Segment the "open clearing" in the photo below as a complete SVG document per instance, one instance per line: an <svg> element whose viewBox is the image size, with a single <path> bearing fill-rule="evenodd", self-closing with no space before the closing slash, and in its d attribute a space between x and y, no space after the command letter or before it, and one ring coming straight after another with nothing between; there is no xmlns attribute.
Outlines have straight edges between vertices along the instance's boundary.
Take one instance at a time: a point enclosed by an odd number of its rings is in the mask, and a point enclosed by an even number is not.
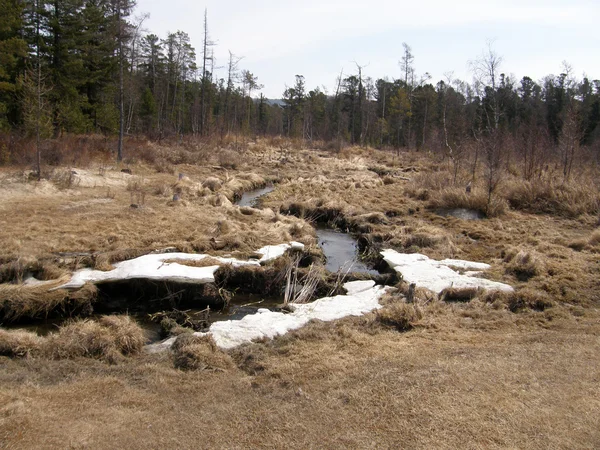
<svg viewBox="0 0 600 450"><path fill-rule="evenodd" d="M404 282L382 300L384 309L358 317L310 324L278 338L249 344L223 352L210 342L183 337L176 350L147 355L136 340L136 324L107 320L100 330L93 320L71 324L42 343L28 334L16 355L8 334L0 334L0 355L0 448L465 448L596 448L600 446L600 313L600 237L593 195L585 187L590 174L582 173L580 186L565 186L543 198L547 205L559 197L570 204L553 215L536 211L536 202L526 201L518 177L507 174L487 219L467 220L435 214L439 208L466 208L482 212L481 186L474 185L472 196L463 196L464 186L449 186L445 163L432 156L351 148L340 152L298 148L280 152L259 141L236 153L232 164L206 151L146 145L128 163L131 175L105 164L59 168L43 182L28 181L27 172L4 168L0 175L0 298L3 320L19 318L23 323L46 314L75 310L84 318L82 301L94 306L95 290L86 285L86 295L47 290L68 281L72 271L86 267L107 271L116 263L162 249L247 260L261 247L295 241L305 244L305 258L321 256L313 224L326 222L355 235L367 260L376 265L381 249L423 254L435 260L456 259L484 262L491 266L484 277L515 287L515 293L445 292L438 296L417 287L412 305L403 302L409 288ZM98 334L116 330L132 340L115 347L106 334L97 354L69 351L73 336L83 336L86 327ZM260 199L261 209L231 205L244 192L274 182L275 189ZM185 151L196 157L195 163L176 163ZM160 165L143 156L151 150L162 155ZM30 276L49 284L28 286L21 283ZM277 275L283 271L275 261L264 270Z"/></svg>

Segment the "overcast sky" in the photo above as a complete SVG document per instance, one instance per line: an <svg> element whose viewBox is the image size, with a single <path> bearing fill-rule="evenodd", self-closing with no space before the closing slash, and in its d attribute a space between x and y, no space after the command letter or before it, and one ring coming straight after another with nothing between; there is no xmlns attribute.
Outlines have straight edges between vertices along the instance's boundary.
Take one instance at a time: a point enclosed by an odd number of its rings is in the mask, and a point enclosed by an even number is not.
<svg viewBox="0 0 600 450"><path fill-rule="evenodd" d="M203 11L207 7L210 36L216 42L215 53L218 66L226 66L229 50L243 58L238 68L250 70L264 86L262 91L268 98L280 98L286 85L293 85L295 74L304 74L308 90L318 86L331 93L341 69L346 74L356 73L356 63L366 66L362 73L375 79L386 76L391 79L402 77L399 65L403 41L411 46L415 57L414 65L418 75L429 72L434 83L444 78L444 73L453 72L455 77L468 81L472 78L467 63L481 54L488 40L494 40L494 50L504 59L500 70L521 79L525 74L537 80L549 74L560 74L563 60L571 64L578 79L584 74L593 79L600 79L600 32L597 27L600 16L600 0L418 0L410 2L379 0L253 0L208 0L204 2L185 0L138 0L137 13L147 12L151 16L145 23L146 29L163 37L169 32L180 30L188 33L201 60ZM216 76L225 77L225 69L220 69Z"/></svg>

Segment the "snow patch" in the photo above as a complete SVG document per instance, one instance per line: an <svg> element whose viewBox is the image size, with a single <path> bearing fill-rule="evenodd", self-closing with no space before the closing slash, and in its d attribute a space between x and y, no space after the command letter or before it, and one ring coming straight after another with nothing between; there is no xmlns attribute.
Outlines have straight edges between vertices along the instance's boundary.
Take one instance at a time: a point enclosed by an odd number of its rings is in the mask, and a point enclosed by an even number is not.
<svg viewBox="0 0 600 450"><path fill-rule="evenodd" d="M273 338L304 326L310 321L314 319L325 321L330 321L349 316L359 316L382 307L378 300L390 287L376 286L374 281L356 281L343 284L349 294L321 298L311 303L295 305L294 312L288 313L276 312L260 308L256 314L246 316L240 320L233 320L213 323L206 333L194 333L199 336L210 334L221 349L230 349L253 340L263 338ZM146 350L153 353L162 351L171 347L176 338L171 338L160 343L147 346Z"/></svg>
<svg viewBox="0 0 600 450"><path fill-rule="evenodd" d="M114 269L109 271L103 271L91 269L83 269L74 273L70 281L54 289L80 289L86 282L97 283L112 282L135 279L143 279L200 284L215 282L214 274L220 265L214 265L203 267L194 267L174 262L164 262L168 260L193 261L201 261L211 255L204 254L171 253L147 254L140 257L114 264ZM289 248L304 249L303 244L296 242L263 247L256 252L262 255L260 260L243 261L232 258L216 257L210 257L217 260L221 265L230 264L234 267L247 266L258 266L262 263L275 259L283 255Z"/></svg>
<svg viewBox="0 0 600 450"><path fill-rule="evenodd" d="M423 287L440 294L445 288L480 288L488 290L496 290L509 292L514 291L512 287L506 284L476 277L475 273L480 274L482 270L486 270L490 268L489 264L458 260L448 259L440 261L433 260L422 254L402 254L392 250L385 250L380 253L388 265L401 275L406 282L415 284L419 287ZM478 272L469 272L462 274L452 269L452 267L461 270L475 270Z"/></svg>
<svg viewBox="0 0 600 450"><path fill-rule="evenodd" d="M261 248L255 252L264 255L258 260L262 263L270 261L276 259L280 257L287 251L291 249L300 250L304 250L304 245L298 242L293 241L287 244L269 245Z"/></svg>

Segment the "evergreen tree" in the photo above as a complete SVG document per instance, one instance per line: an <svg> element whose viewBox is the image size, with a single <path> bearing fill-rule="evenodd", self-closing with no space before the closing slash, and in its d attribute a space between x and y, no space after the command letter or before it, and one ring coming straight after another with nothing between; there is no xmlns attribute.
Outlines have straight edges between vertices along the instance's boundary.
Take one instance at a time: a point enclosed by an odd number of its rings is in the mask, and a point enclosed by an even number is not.
<svg viewBox="0 0 600 450"><path fill-rule="evenodd" d="M24 67L24 62L27 55L27 43L22 37L22 31L23 25L22 21L24 10L22 2L18 0L0 0L0 46L0 130L8 130L18 122L19 114L17 91L17 77Z"/></svg>

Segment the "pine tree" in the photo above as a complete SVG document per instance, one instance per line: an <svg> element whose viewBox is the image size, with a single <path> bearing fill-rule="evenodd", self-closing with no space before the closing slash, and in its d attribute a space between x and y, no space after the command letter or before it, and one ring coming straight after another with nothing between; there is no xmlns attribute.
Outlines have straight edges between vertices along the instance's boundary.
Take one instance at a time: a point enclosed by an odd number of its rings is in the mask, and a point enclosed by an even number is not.
<svg viewBox="0 0 600 450"><path fill-rule="evenodd" d="M0 130L8 130L17 123L19 114L17 94L17 78L24 66L24 60L27 54L27 45L21 34L22 27L23 5L19 0L0 0L0 115Z"/></svg>

